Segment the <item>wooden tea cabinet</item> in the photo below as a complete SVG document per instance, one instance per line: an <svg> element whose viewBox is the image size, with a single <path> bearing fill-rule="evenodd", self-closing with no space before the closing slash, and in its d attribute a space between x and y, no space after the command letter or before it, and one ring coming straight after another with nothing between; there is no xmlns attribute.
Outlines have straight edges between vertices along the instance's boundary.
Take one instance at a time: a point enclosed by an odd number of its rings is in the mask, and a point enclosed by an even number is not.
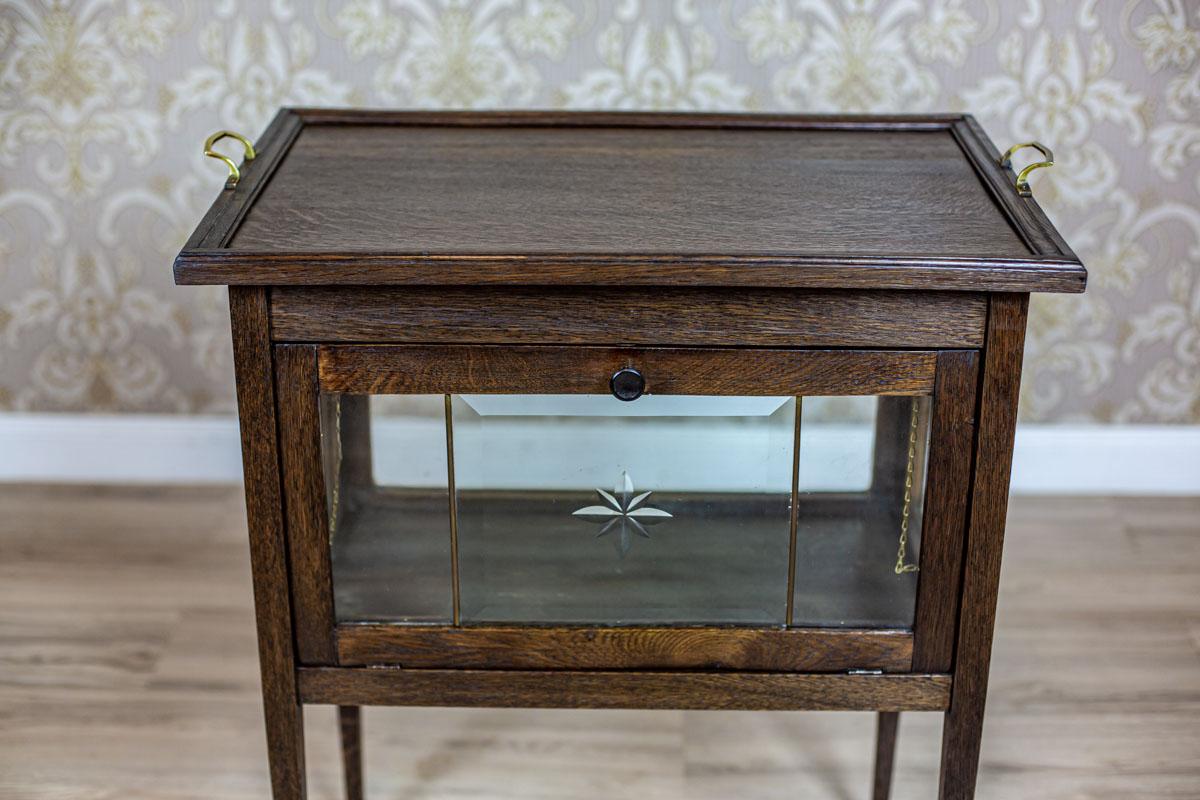
<svg viewBox="0 0 1200 800"><path fill-rule="evenodd" d="M362 797L359 707L369 705L687 709L842 709L880 712L874 798L888 797L898 711L944 712L940 799L972 798L976 782L1029 292L1083 292L1086 273L1009 165L970 116L836 117L578 113L419 113L284 109L240 163L205 146L231 168L229 182L174 263L178 284L228 284L273 797L305 797L302 704L339 705L349 798Z"/></svg>

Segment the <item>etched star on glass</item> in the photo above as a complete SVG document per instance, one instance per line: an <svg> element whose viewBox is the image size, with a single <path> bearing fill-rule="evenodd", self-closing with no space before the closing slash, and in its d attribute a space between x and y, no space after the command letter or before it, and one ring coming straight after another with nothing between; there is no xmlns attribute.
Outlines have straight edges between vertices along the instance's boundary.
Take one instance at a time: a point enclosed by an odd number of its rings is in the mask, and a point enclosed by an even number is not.
<svg viewBox="0 0 1200 800"><path fill-rule="evenodd" d="M573 516L601 526L597 539L615 531L619 534L614 539L614 544L620 557L624 558L631 548L633 533L645 538L651 538L646 526L658 524L672 517L669 512L643 505L652 492L648 491L635 495L633 483L627 471L623 471L613 494L597 487L596 491L605 504L583 507L573 512Z"/></svg>

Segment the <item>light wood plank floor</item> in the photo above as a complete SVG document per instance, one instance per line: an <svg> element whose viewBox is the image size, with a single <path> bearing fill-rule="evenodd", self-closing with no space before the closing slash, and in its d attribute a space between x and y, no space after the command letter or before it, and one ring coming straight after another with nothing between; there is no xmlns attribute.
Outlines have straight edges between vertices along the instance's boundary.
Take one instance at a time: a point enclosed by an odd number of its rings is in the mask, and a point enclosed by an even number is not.
<svg viewBox="0 0 1200 800"><path fill-rule="evenodd" d="M194 800L266 798L267 785L241 491L233 488L175 489L0 487L0 797L27 800ZM1017 499L1012 507L979 798L1048 799L1200 798L1200 499ZM700 798L843 800L867 798L873 718L867 714L371 709L365 712L368 795L375 800ZM902 719L896 798L934 797L940 715L909 714ZM314 799L341 796L333 713L319 707L308 712L310 793Z"/></svg>

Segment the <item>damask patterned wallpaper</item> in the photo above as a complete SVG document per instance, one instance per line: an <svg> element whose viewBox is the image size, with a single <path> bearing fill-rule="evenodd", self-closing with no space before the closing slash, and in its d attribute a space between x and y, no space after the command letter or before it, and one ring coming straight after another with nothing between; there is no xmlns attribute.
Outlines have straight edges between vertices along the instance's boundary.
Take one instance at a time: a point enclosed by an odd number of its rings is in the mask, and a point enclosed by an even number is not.
<svg viewBox="0 0 1200 800"><path fill-rule="evenodd" d="M839 111L971 110L1000 145L1036 137L1054 148L1060 165L1034 174L1034 192L1092 272L1088 295L1037 297L1033 305L1022 412L1025 421L1199 423L1200 395L1200 3L1190 0L546 0L270 0L0 0L0 410L227 411L233 404L224 290L177 288L171 282L170 259L222 185L224 166L200 155L204 136L225 126L255 136L281 104L470 108L513 107Z"/></svg>

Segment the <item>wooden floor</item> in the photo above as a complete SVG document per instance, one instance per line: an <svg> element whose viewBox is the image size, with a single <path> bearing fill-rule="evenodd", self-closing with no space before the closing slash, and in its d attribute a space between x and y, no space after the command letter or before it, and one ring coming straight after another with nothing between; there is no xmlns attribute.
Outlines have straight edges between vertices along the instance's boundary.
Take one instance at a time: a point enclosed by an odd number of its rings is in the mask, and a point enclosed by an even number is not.
<svg viewBox="0 0 1200 800"><path fill-rule="evenodd" d="M0 487L0 798L98 800L266 798L267 785L243 514L238 489L105 489ZM1011 514L979 797L1047 800L1200 798L1200 500L1017 499ZM865 714L370 709L365 714L368 797L377 800L714 798L867 799L873 716ZM895 798L934 798L940 716L909 714L902 719ZM340 798L333 712L321 707L308 712L311 798Z"/></svg>

